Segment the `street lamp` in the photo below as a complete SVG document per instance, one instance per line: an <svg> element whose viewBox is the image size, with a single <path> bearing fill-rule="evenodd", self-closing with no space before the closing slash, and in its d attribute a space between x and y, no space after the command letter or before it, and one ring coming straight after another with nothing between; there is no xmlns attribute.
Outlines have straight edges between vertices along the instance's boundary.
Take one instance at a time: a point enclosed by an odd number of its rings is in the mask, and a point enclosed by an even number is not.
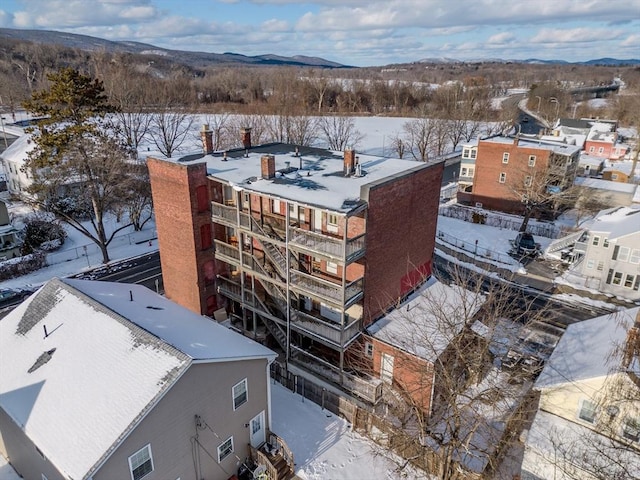
<svg viewBox="0 0 640 480"><path fill-rule="evenodd" d="M549 101L556 104L556 118L559 118L559 103L558 99L554 97L550 97Z"/></svg>
<svg viewBox="0 0 640 480"><path fill-rule="evenodd" d="M534 96L538 99L537 110L535 111L539 112L541 103L541 96L536 96L538 95Z"/></svg>

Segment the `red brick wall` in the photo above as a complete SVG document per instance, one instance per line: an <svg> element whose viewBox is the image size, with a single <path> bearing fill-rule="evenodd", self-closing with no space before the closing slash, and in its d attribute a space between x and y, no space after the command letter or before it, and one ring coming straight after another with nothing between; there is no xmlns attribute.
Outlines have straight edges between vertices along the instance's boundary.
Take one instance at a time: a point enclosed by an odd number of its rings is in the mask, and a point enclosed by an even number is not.
<svg viewBox="0 0 640 480"><path fill-rule="evenodd" d="M430 272L435 240L440 189L443 169L443 164L439 163L373 187L369 190L369 206L367 214L366 260L364 310L364 321L366 325L379 316L412 286L407 284L407 279L422 280L421 276L414 272Z"/></svg>
<svg viewBox="0 0 640 480"><path fill-rule="evenodd" d="M164 285L166 296L181 305L199 314L211 313L217 306L217 302L210 302L207 309L207 298L215 295L215 284L205 285L205 271L211 269L207 262L213 259L213 248L202 250L200 227L204 225L211 225L210 208L199 212L196 191L199 186L205 186L211 199L211 192L206 176L206 167L204 163L185 165L174 162L149 158L147 162L149 168Z"/></svg>
<svg viewBox="0 0 640 480"><path fill-rule="evenodd" d="M501 201L519 201L517 194L518 189L522 190L525 176L537 171L541 171L547 168L550 155L550 150L519 146L512 143L505 143L485 141L479 142L473 186L473 195L474 201L482 202L485 208L503 209L499 207ZM528 163L530 154L536 156L535 167L529 167ZM506 173L506 182L500 184L499 180L501 171ZM509 153L509 160L507 164L502 162L504 153Z"/></svg>
<svg viewBox="0 0 640 480"><path fill-rule="evenodd" d="M584 151L593 156L604 158L610 158L613 152L613 144L609 142L605 142L590 140L586 140L584 146ZM599 152L599 148L603 148L603 152ZM591 147L594 147L592 152Z"/></svg>
<svg viewBox="0 0 640 480"><path fill-rule="evenodd" d="M433 365L425 360L398 349L388 344L371 337L366 336L365 341L373 344L373 357L372 361L373 371L373 376L380 378L382 355L384 353L394 357L393 378L393 384L401 389L411 397L416 406L420 407L425 414L429 415L431 407L434 373Z"/></svg>

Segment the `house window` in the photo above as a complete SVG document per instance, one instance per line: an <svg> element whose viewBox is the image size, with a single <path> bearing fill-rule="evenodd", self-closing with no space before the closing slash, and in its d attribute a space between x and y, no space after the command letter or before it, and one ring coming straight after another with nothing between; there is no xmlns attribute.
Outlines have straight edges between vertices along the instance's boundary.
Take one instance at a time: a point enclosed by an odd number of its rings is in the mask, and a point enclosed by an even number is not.
<svg viewBox="0 0 640 480"><path fill-rule="evenodd" d="M530 155L528 159L528 166L530 167L534 167L536 162L536 156L534 155Z"/></svg>
<svg viewBox="0 0 640 480"><path fill-rule="evenodd" d="M578 413L578 417L583 420L589 423L594 423L596 415L596 407L595 403L594 403L589 400L583 399L581 402L580 408Z"/></svg>
<svg viewBox="0 0 640 480"><path fill-rule="evenodd" d="M460 176L465 177L468 175L468 169L466 167L462 167L461 170Z"/></svg>
<svg viewBox="0 0 640 480"><path fill-rule="evenodd" d="M608 248L609 246L609 242L608 238L604 238L603 241L603 246L604 248Z"/></svg>
<svg viewBox="0 0 640 480"><path fill-rule="evenodd" d="M248 399L247 384L247 379L245 378L240 382L233 386L233 405L235 410L245 403L246 403Z"/></svg>
<svg viewBox="0 0 640 480"><path fill-rule="evenodd" d="M200 227L201 245L202 251L212 247L212 241L211 228L210 224L205 224Z"/></svg>
<svg viewBox="0 0 640 480"><path fill-rule="evenodd" d="M603 261L599 261L597 266L597 270L600 271L602 271L604 266L604 262Z"/></svg>
<svg viewBox="0 0 640 480"><path fill-rule="evenodd" d="M504 164L508 164L509 160L509 153L505 152L506 153L503 153L502 163Z"/></svg>
<svg viewBox="0 0 640 480"><path fill-rule="evenodd" d="M372 343L368 342L366 342L365 345L365 355L370 358L374 357L373 356L374 351L374 347Z"/></svg>
<svg viewBox="0 0 640 480"><path fill-rule="evenodd" d="M327 219L327 224L330 225L337 226L338 224L338 216L335 214L328 214Z"/></svg>
<svg viewBox="0 0 640 480"><path fill-rule="evenodd" d="M471 154L471 158L474 159L475 159L477 155L477 151L476 149L472 149L470 153Z"/></svg>
<svg viewBox="0 0 640 480"><path fill-rule="evenodd" d="M612 283L614 285L620 285L622 280L622 272L614 272Z"/></svg>
<svg viewBox="0 0 640 480"><path fill-rule="evenodd" d="M598 236L594 236L592 240L592 245L594 246L598 246L599 244L600 237Z"/></svg>
<svg viewBox="0 0 640 480"><path fill-rule="evenodd" d="M594 146L590 146L589 151L589 153L593 153L595 151L595 147Z"/></svg>
<svg viewBox="0 0 640 480"><path fill-rule="evenodd" d="M219 445L217 449L218 457L218 461L219 463L225 458L230 455L234 451L233 442L233 438L231 435L226 441Z"/></svg>
<svg viewBox="0 0 640 480"><path fill-rule="evenodd" d="M604 148L603 147L599 147L598 152L600 154L602 154L604 152Z"/></svg>
<svg viewBox="0 0 640 480"><path fill-rule="evenodd" d="M625 262L629 260L630 249L631 248L627 247L620 246L618 253L617 260Z"/></svg>
<svg viewBox="0 0 640 480"><path fill-rule="evenodd" d="M612 173L611 178L613 180L617 180L618 178L618 174L614 173Z"/></svg>
<svg viewBox="0 0 640 480"><path fill-rule="evenodd" d="M624 421L622 431L622 436L627 439L636 442L640 439L640 418L635 418L627 417Z"/></svg>
<svg viewBox="0 0 640 480"><path fill-rule="evenodd" d="M629 260L630 263L635 264L640 264L640 249L633 249L631 252Z"/></svg>
<svg viewBox="0 0 640 480"><path fill-rule="evenodd" d="M506 174L505 172L501 172L500 174L499 181L501 183L505 183L506 181Z"/></svg>
<svg viewBox="0 0 640 480"><path fill-rule="evenodd" d="M329 273L333 274L337 274L338 272L338 267L337 263L336 263L328 261L326 263L326 271Z"/></svg>
<svg viewBox="0 0 640 480"><path fill-rule="evenodd" d="M279 214L280 214L281 210L281 204L280 200L274 199L272 200L271 209L272 213Z"/></svg>
<svg viewBox="0 0 640 480"><path fill-rule="evenodd" d="M624 287L628 288L632 288L633 287L634 275L626 274L624 283Z"/></svg>
<svg viewBox="0 0 640 480"><path fill-rule="evenodd" d="M150 443L131 456L128 459L132 480L138 480L144 477L153 471L153 463Z"/></svg>
<svg viewBox="0 0 640 480"><path fill-rule="evenodd" d="M249 208L250 200L250 194L246 192L244 192L243 195L243 207L245 208Z"/></svg>
<svg viewBox="0 0 640 480"><path fill-rule="evenodd" d="M588 260L587 264L587 268L589 269L593 269L594 265L595 265L595 261L593 260Z"/></svg>
<svg viewBox="0 0 640 480"><path fill-rule="evenodd" d="M463 152L463 158L468 158L470 157L469 153L470 153L469 149L464 149Z"/></svg>
<svg viewBox="0 0 640 480"><path fill-rule="evenodd" d="M474 168L469 168L469 175L467 176L472 177L474 176L474 170L475 172Z"/></svg>
<svg viewBox="0 0 640 480"><path fill-rule="evenodd" d="M527 176L525 177L525 181L524 183L526 187L531 187L532 183L532 176Z"/></svg>

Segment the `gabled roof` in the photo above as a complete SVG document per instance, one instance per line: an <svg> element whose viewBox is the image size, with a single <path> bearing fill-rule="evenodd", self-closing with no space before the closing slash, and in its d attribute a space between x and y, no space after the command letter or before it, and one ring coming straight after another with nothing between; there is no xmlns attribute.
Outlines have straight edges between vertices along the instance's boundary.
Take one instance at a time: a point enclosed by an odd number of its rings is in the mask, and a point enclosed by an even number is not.
<svg viewBox="0 0 640 480"><path fill-rule="evenodd" d="M35 144L32 140L32 136L29 134L25 134L18 137L5 151L0 154L0 158L15 163L24 163L30 151L35 148Z"/></svg>
<svg viewBox="0 0 640 480"><path fill-rule="evenodd" d="M566 331L560 340L536 382L534 387L542 389L569 383L607 376L615 366L612 362L617 361L623 361L613 353L621 349L626 339L628 330L633 326L635 317L640 310L640 306L569 325Z"/></svg>
<svg viewBox="0 0 640 480"><path fill-rule="evenodd" d="M427 282L396 308L367 328L367 332L374 338L431 362L435 361L442 354L453 339L461 332L465 325L471 325L472 318L485 301L484 297L458 286L449 286L432 277Z"/></svg>
<svg viewBox="0 0 640 480"><path fill-rule="evenodd" d="M633 195L638 185L627 183L612 181L597 178L581 177L576 177L574 184L594 189L615 192L619 192Z"/></svg>
<svg viewBox="0 0 640 480"><path fill-rule="evenodd" d="M608 234L608 238L611 240L635 233L640 232L640 208L626 207L615 207L613 208L604 210L598 213L594 219L586 223L585 226L590 232L603 232Z"/></svg>
<svg viewBox="0 0 640 480"><path fill-rule="evenodd" d="M271 358L276 355L269 350L177 305L141 286L79 280L53 279L0 322L0 406L63 474L70 478L83 478L99 465L189 367L195 361L219 361L258 357Z"/></svg>

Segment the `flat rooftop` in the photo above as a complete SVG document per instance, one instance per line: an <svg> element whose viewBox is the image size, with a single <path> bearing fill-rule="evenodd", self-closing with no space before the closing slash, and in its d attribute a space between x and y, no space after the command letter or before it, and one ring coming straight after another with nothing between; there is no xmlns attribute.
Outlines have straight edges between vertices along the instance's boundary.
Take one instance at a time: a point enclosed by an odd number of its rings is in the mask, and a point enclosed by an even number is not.
<svg viewBox="0 0 640 480"><path fill-rule="evenodd" d="M572 155L581 150L581 146L566 144L561 142L545 141L534 138L529 138L520 136L518 145L519 147L549 150L562 155ZM496 136L490 138L484 139L479 143L485 143L487 142L494 143L513 144L515 138L511 137Z"/></svg>
<svg viewBox="0 0 640 480"><path fill-rule="evenodd" d="M346 213L362 205L367 199L368 187L436 165L442 162L428 163L367 155L356 153L356 161L361 165L356 174L345 176L343 153L323 149L300 147L298 155L293 144L272 144L251 148L246 156L245 150L236 150L228 152L226 157L220 152L204 156L200 154L171 160L184 164L206 162L208 176L238 189L288 200L313 207ZM261 157L268 154L275 157L276 177L271 179L263 179L261 175Z"/></svg>

